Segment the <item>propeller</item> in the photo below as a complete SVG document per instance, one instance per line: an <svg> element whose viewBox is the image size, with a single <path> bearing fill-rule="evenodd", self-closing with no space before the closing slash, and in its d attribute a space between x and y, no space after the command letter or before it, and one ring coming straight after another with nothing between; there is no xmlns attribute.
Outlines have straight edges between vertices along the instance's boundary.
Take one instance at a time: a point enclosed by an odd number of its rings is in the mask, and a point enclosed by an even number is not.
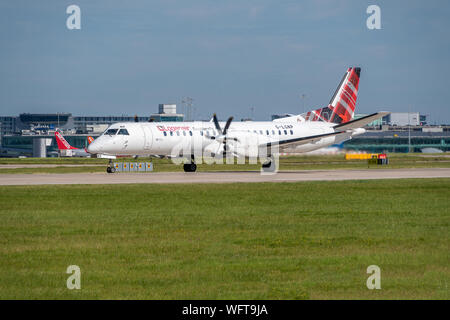
<svg viewBox="0 0 450 320"><path fill-rule="evenodd" d="M227 144L227 140L240 141L236 138L228 138L227 136L228 130L230 126L233 119L233 117L229 117L223 129L221 128L216 114L214 113L213 117L213 121L216 128L220 135L216 136L211 136L210 139L215 140L216 140L223 143L224 155L224 157L229 150L229 148Z"/></svg>

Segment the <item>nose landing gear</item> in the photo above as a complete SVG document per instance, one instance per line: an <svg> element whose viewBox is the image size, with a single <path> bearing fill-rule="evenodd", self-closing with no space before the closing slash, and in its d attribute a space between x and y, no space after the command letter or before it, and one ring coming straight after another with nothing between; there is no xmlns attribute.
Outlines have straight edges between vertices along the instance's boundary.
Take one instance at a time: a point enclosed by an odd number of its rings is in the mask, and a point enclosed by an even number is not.
<svg viewBox="0 0 450 320"><path fill-rule="evenodd" d="M115 173L116 170L111 159L110 158L108 165L106 169L107 173Z"/></svg>
<svg viewBox="0 0 450 320"><path fill-rule="evenodd" d="M191 155L191 162L189 163L185 163L183 167L184 171L187 172L195 172L197 168L197 167L195 163L194 155Z"/></svg>

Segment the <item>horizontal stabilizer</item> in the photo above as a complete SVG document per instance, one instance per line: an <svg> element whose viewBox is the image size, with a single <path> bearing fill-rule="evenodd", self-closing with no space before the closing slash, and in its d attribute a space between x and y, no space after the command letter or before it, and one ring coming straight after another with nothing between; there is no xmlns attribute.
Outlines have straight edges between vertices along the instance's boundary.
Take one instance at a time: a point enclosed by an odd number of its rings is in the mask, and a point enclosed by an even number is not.
<svg viewBox="0 0 450 320"><path fill-rule="evenodd" d="M358 119L352 120L348 122L340 124L337 125L333 127L336 131L344 131L346 130L360 128L372 122L389 114L391 113L389 112L379 112L372 114Z"/></svg>

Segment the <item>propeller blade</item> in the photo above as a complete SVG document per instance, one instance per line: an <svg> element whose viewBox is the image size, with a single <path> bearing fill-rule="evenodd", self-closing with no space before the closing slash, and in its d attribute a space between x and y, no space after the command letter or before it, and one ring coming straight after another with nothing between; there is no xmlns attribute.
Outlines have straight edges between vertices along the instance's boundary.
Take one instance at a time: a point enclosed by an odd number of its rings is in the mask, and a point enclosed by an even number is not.
<svg viewBox="0 0 450 320"><path fill-rule="evenodd" d="M219 131L219 134L222 134L222 130L219 124L216 114L214 113L213 117L213 121L217 130Z"/></svg>
<svg viewBox="0 0 450 320"><path fill-rule="evenodd" d="M233 119L233 117L230 117L227 121L223 131L223 135L226 135L229 127Z"/></svg>
<svg viewBox="0 0 450 320"><path fill-rule="evenodd" d="M234 137L225 137L223 140L225 144L228 140L229 140L237 142L239 142L239 139Z"/></svg>

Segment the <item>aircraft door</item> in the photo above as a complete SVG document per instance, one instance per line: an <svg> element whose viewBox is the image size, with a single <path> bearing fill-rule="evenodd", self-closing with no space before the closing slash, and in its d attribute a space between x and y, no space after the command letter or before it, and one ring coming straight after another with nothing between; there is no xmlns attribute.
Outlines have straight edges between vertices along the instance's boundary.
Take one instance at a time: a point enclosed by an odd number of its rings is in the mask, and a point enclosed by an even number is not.
<svg viewBox="0 0 450 320"><path fill-rule="evenodd" d="M144 126L146 125L142 126L144 133L144 150L148 150L151 148L153 141L153 137L151 128L148 126Z"/></svg>

